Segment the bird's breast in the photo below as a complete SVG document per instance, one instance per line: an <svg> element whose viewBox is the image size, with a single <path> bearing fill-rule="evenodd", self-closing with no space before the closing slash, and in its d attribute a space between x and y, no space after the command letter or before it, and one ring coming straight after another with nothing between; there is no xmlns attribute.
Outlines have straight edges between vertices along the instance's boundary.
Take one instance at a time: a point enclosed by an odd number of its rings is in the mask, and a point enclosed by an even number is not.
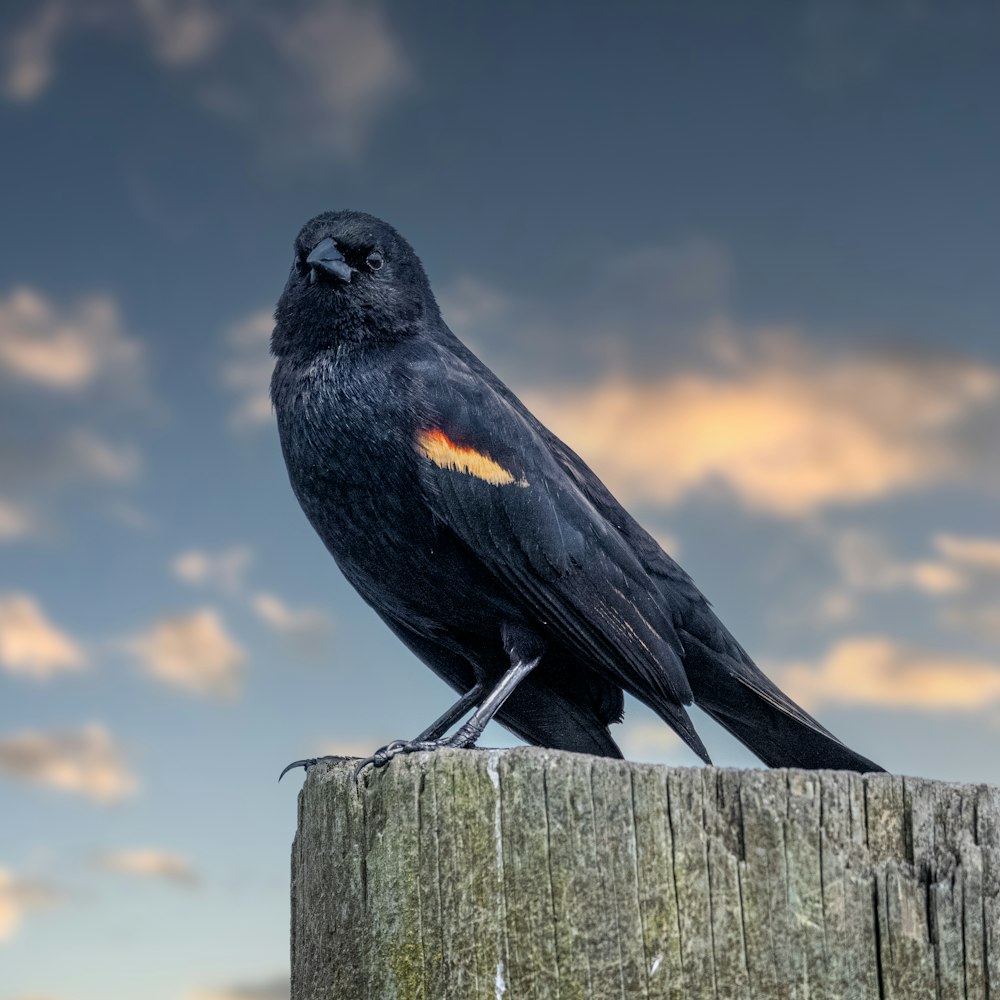
<svg viewBox="0 0 1000 1000"><path fill-rule="evenodd" d="M429 557L438 529L420 491L413 443L414 413L403 384L386 365L338 364L335 358L324 358L285 373L276 372L274 397L281 443L293 490L311 523L341 565L371 566L381 572L411 560Z"/></svg>

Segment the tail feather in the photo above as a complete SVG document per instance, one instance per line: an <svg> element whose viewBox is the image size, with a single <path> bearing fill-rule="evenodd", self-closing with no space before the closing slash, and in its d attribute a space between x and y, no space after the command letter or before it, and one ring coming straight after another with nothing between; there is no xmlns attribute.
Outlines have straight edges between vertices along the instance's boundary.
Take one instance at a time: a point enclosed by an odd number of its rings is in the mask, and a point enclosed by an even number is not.
<svg viewBox="0 0 1000 1000"><path fill-rule="evenodd" d="M688 633L682 635L685 646L685 667L696 703L770 767L847 770L864 773L884 771L879 765L851 750L794 702L761 672L733 639L731 651L724 653L707 645Z"/></svg>

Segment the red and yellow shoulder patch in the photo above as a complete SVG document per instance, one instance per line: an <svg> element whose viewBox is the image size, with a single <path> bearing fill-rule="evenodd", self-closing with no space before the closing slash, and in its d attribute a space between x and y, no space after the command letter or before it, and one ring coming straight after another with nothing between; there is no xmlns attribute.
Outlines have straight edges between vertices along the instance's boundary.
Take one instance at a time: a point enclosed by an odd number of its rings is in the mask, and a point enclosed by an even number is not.
<svg viewBox="0 0 1000 1000"><path fill-rule="evenodd" d="M456 444L441 429L427 429L418 432L416 438L417 449L422 455L440 468L461 472L497 486L507 485L528 486L527 480L522 477L519 479L489 456L472 448Z"/></svg>

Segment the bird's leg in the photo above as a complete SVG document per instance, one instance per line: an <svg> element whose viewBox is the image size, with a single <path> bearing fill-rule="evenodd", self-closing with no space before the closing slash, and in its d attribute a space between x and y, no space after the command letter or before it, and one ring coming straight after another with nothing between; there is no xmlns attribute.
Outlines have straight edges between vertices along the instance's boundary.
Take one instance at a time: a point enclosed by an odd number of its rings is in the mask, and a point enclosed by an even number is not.
<svg viewBox="0 0 1000 1000"><path fill-rule="evenodd" d="M469 720L452 735L446 737L439 735L474 702L470 699L460 713L456 710L472 695L472 691L416 739L408 742L396 741L378 750L370 757L360 762L356 770L356 777L369 763L382 768L399 754L436 750L443 748L466 748L474 746L489 722L525 676L539 664L541 656L528 660L516 660L505 673L495 687L487 694ZM442 725L454 713L454 717ZM428 736L438 730L439 734ZM482 688L477 685L480 694Z"/></svg>
<svg viewBox="0 0 1000 1000"><path fill-rule="evenodd" d="M471 708L479 703L483 692L483 684L478 682L412 742L423 742L437 739L465 714ZM307 771L321 760L343 760L351 758L340 756L327 756L293 761L284 768L279 776L279 781L288 771L301 766ZM408 741L394 741L376 753L384 752L397 746L405 746ZM373 756L362 762L362 766L374 760Z"/></svg>
<svg viewBox="0 0 1000 1000"><path fill-rule="evenodd" d="M484 686L481 682L478 682L434 722L415 738L415 742L434 740L442 736L450 727L467 713L470 708L479 704L483 694Z"/></svg>

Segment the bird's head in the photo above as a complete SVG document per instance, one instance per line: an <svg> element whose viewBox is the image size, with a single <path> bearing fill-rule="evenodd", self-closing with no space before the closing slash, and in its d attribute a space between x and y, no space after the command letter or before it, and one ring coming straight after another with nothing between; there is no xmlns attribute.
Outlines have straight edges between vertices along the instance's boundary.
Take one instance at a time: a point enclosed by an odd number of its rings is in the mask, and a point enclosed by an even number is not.
<svg viewBox="0 0 1000 1000"><path fill-rule="evenodd" d="M372 215L351 211L321 213L306 224L296 238L293 261L288 280L276 308L272 351L278 355L296 350L333 346L339 342L373 339L393 339L409 335L424 320L437 314L437 306L422 266L411 246L390 226Z"/></svg>

